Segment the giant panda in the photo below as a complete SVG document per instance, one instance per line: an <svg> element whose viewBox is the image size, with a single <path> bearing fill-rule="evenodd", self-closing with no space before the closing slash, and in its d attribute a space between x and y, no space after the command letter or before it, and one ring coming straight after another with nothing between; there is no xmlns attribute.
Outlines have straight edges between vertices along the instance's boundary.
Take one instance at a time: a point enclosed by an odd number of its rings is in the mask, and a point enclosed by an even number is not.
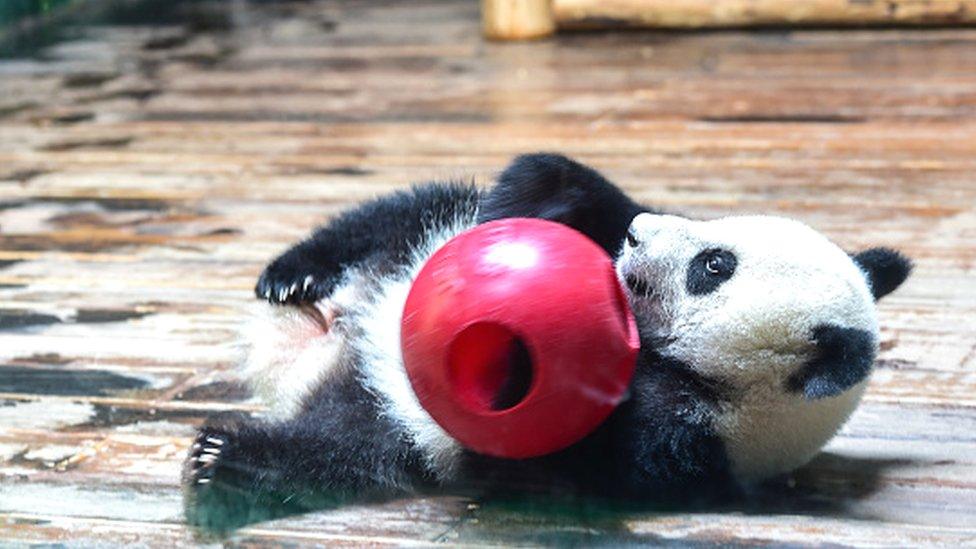
<svg viewBox="0 0 976 549"><path fill-rule="evenodd" d="M596 171L558 154L518 156L488 191L464 184L427 184L371 201L341 215L270 263L255 286L260 309L244 331L247 353L240 372L270 411L263 418L208 422L199 430L183 470L187 519L203 525L228 512L213 509L246 500L265 505L309 503L323 494L363 497L407 493L442 487L536 490L664 502L736 497L744 486L794 470L815 455L852 413L864 391L879 342L874 301L896 289L909 275L911 262L896 251L878 247L851 256L806 225L780 217L750 216L701 221L655 212L632 201ZM506 217L537 217L561 222L585 234L610 254L637 320L642 348L626 399L597 430L569 448L542 458L510 461L467 452L423 410L412 390L400 359L400 317L410 284L427 257L454 235L477 224ZM578 330L587 330L587 318L579 318Z"/></svg>

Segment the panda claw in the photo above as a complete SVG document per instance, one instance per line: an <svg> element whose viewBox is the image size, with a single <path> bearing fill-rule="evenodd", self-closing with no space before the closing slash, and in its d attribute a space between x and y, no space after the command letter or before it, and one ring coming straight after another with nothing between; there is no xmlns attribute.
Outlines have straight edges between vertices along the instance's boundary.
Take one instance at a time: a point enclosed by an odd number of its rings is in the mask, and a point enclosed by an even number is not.
<svg viewBox="0 0 976 549"><path fill-rule="evenodd" d="M317 274L308 274L308 271L291 271L287 269L278 268L272 263L261 276L257 284L255 293L257 297L273 305L298 305L315 302L322 298L331 288L328 277L321 276Z"/></svg>
<svg viewBox="0 0 976 549"><path fill-rule="evenodd" d="M186 475L188 485L196 485L209 483L224 458L224 454L228 443L227 437L217 433L204 431L199 433L191 447L186 464Z"/></svg>

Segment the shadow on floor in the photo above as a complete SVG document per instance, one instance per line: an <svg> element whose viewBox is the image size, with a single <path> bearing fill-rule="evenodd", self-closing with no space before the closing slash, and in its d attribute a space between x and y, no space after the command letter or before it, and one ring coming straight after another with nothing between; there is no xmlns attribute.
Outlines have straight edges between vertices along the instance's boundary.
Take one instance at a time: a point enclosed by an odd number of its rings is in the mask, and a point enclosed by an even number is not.
<svg viewBox="0 0 976 549"><path fill-rule="evenodd" d="M822 452L812 463L791 475L751 488L745 497L731 503L682 507L567 496L511 495L490 497L462 494L471 499L472 504L459 511L455 528L450 532L450 540L463 540L508 543L627 546L652 542L665 545L677 542L631 533L628 522L679 513L732 513L750 515L801 515L851 518L850 509L859 501L870 497L880 488L886 469L911 465L913 460L858 458ZM391 499L382 497L333 497L322 495L306 495L290 498L280 503L270 503L274 499L238 492L219 492L209 501L202 501L192 507L188 518L198 526L198 534L203 537L220 537L249 524L311 512L334 509L346 504L382 503Z"/></svg>

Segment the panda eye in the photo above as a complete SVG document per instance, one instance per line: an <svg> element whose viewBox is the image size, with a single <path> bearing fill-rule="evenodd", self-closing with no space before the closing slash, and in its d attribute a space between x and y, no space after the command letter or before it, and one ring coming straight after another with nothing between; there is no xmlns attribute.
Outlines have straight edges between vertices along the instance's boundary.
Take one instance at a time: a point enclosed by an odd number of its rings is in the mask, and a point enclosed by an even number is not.
<svg viewBox="0 0 976 549"><path fill-rule="evenodd" d="M704 295L712 292L733 275L737 264L737 258L731 251L720 249L708 249L696 255L689 265L686 282L686 290L693 295Z"/></svg>
<svg viewBox="0 0 976 549"><path fill-rule="evenodd" d="M705 265L706 270L711 274L719 276L726 267L726 263L723 256L718 254L716 254L707 258Z"/></svg>

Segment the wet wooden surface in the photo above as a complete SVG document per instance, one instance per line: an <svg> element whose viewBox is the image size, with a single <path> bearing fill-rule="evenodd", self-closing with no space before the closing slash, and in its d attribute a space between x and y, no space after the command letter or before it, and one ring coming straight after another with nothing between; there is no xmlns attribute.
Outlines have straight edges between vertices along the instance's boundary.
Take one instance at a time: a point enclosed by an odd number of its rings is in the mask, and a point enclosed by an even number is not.
<svg viewBox="0 0 976 549"><path fill-rule="evenodd" d="M532 44L490 44L480 39L477 2L409 0L387 7L377 2L292 4L155 2L149 15L129 10L87 13L89 24L57 31L33 51L0 60L0 540L27 543L79 543L365 545L727 542L733 544L976 545L976 30L571 34ZM233 338L262 265L315 224L349 204L420 180L468 177L485 184L515 153L560 150L592 163L643 201L694 216L765 212L798 217L853 250L877 244L899 247L917 260L915 277L880 306L884 347L864 403L839 437L786 486L744 508L697 513L614 512L592 508L544 509L497 505L446 496L357 505L250 526L223 540L195 537L182 524L177 471L194 426L210 413L247 412L256 408L230 374L237 355Z"/></svg>

